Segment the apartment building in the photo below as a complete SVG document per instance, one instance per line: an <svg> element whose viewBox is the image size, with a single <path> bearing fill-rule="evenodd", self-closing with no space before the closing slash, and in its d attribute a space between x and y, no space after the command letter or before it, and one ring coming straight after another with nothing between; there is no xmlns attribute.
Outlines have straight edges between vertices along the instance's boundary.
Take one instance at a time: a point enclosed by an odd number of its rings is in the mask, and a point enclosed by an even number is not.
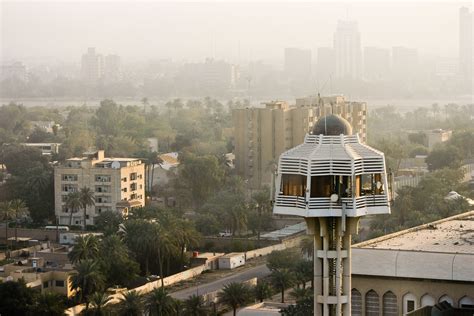
<svg viewBox="0 0 474 316"><path fill-rule="evenodd" d="M87 152L81 157L67 159L63 164L56 166L54 171L55 189L55 213L61 225L83 225L83 210L71 214L71 210L66 205L66 200L69 193L77 191L84 187L90 188L94 193L95 205L87 207L86 214L86 225L93 225L95 217L104 211L118 211L125 217L131 209L145 206L145 164L138 158L105 158L103 150L91 152Z"/></svg>
<svg viewBox="0 0 474 316"><path fill-rule="evenodd" d="M235 109L232 114L235 131L235 167L238 173L252 189L258 189L266 185L271 186L273 171L275 170L278 159L281 153L302 143L306 134L310 131L313 124L320 116L332 113L340 115L349 121L353 127L354 132L358 133L362 142L366 142L366 121L367 107L365 103L349 102L342 96L321 97L315 96L296 99L296 106L291 106L285 101L275 101L264 103L264 107L258 108L251 108Z"/></svg>

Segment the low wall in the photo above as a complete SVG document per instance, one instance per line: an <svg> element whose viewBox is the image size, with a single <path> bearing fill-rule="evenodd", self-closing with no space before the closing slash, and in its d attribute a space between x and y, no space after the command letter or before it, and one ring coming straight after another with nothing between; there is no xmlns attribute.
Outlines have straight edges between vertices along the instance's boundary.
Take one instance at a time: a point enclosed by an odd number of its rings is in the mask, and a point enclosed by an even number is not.
<svg viewBox="0 0 474 316"><path fill-rule="evenodd" d="M287 238L278 244L269 246L266 247L245 252L246 260L251 260L258 257L267 255L276 250L284 250L284 249L298 246L305 235L301 235L299 236ZM199 275L207 269L205 265L201 265L167 277L163 280L165 287L179 282L193 278ZM161 280L157 280L145 284L139 287L121 293L110 295L111 300L109 304L117 304L123 296L122 294L132 291L135 291L142 295L146 294L161 286ZM86 306L82 304L70 308L65 311L66 315L71 315L69 316L78 315ZM211 294L207 299L212 300L213 298ZM246 282L256 282L252 279Z"/></svg>

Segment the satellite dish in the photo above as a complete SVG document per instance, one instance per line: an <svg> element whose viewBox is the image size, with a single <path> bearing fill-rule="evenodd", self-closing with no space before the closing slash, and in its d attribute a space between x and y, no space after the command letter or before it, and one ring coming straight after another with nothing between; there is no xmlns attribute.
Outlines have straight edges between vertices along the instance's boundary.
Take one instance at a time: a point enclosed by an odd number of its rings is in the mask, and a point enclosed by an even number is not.
<svg viewBox="0 0 474 316"><path fill-rule="evenodd" d="M113 163L112 161L111 168L116 169L120 169L120 162L116 161L114 161Z"/></svg>
<svg viewBox="0 0 474 316"><path fill-rule="evenodd" d="M339 198L340 197L336 194L332 194L330 197L331 202L337 202Z"/></svg>

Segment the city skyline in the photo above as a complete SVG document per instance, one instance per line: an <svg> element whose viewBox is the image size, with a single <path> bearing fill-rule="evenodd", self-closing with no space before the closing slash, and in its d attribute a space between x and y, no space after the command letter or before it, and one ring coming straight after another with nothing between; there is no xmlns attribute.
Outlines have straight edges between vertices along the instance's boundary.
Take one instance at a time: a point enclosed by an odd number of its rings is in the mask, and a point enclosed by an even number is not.
<svg viewBox="0 0 474 316"><path fill-rule="evenodd" d="M347 3L259 3L255 4L213 3L140 3L131 8L123 4L81 2L77 3L2 3L2 60L27 60L34 59L77 63L85 47L95 47L104 54L116 54L131 62L147 59L166 59L196 61L210 57L240 64L253 60L265 60L271 63L283 64L285 47L295 47L311 50L314 61L318 47L332 47L334 32L339 21L356 21L361 35L361 47L372 47L389 48L400 46L417 49L421 55L430 55L434 57L458 57L458 46L459 9L464 6L471 10L470 2L449 2L391 3L365 3L354 5ZM178 13L181 22L168 18ZM25 19L29 20L28 25L20 22ZM35 47L33 56L31 47Z"/></svg>

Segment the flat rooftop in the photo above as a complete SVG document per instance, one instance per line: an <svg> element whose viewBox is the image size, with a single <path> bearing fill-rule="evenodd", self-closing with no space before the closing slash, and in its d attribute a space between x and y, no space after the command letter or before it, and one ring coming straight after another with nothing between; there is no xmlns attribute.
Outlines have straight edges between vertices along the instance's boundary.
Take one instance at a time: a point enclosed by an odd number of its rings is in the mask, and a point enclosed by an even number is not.
<svg viewBox="0 0 474 316"><path fill-rule="evenodd" d="M428 252L474 254L474 210L444 219L391 234L354 245L353 248L364 248L394 250L419 251Z"/></svg>

